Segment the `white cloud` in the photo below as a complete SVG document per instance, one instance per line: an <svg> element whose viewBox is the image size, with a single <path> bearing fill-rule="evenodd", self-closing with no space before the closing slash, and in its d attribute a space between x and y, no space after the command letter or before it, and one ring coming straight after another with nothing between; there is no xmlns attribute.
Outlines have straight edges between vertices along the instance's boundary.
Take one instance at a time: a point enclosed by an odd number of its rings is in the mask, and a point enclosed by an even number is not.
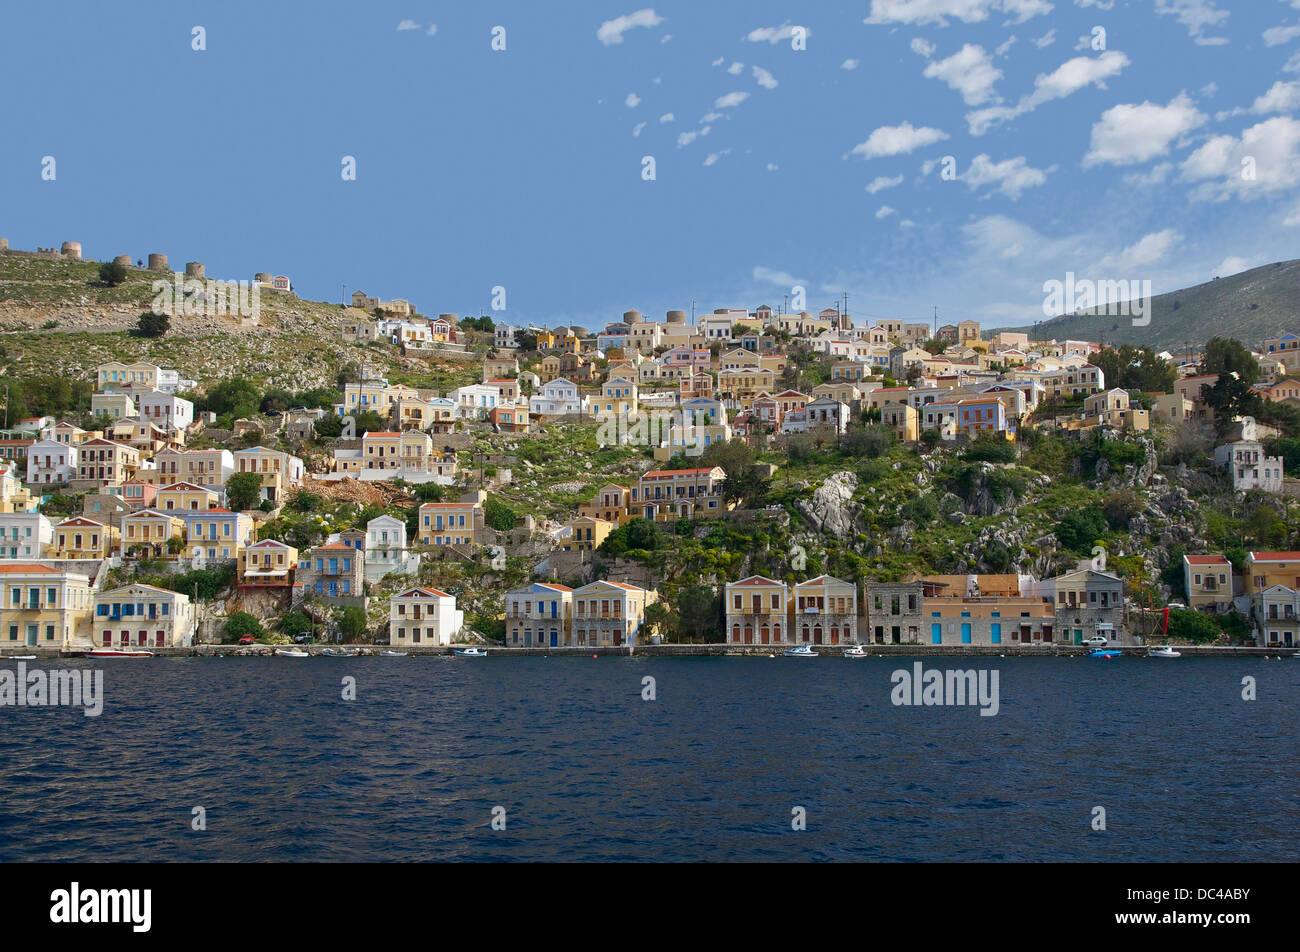
<svg viewBox="0 0 1300 952"><path fill-rule="evenodd" d="M1250 259L1238 256L1227 256L1213 271L1216 276L1223 277L1230 276L1250 269L1254 265Z"/></svg>
<svg viewBox="0 0 1300 952"><path fill-rule="evenodd" d="M710 153L702 163L705 167L709 167L717 163L721 157L730 154L731 149L725 149L717 153Z"/></svg>
<svg viewBox="0 0 1300 952"><path fill-rule="evenodd" d="M995 48L995 55L1000 57L1005 56L1010 49L1017 41L1016 35L1012 34L1007 40Z"/></svg>
<svg viewBox="0 0 1300 952"><path fill-rule="evenodd" d="M1173 163L1165 162L1153 166L1146 172L1135 172L1127 174L1123 177L1124 183L1132 186L1143 187L1148 187L1164 183L1173 169Z"/></svg>
<svg viewBox="0 0 1300 952"><path fill-rule="evenodd" d="M426 35L433 36L437 34L437 24L431 24L426 31Z"/></svg>
<svg viewBox="0 0 1300 952"><path fill-rule="evenodd" d="M711 65L715 68L725 62L725 57L721 56L714 60L713 60Z"/></svg>
<svg viewBox="0 0 1300 952"><path fill-rule="evenodd" d="M602 44L608 46L622 43L624 33L633 28L651 28L664 22L664 18L657 16L652 8L645 8L628 15L621 16L614 19L603 22L597 32L597 37Z"/></svg>
<svg viewBox="0 0 1300 952"><path fill-rule="evenodd" d="M716 99L713 105L714 110L718 110L736 107L750 97L750 93L737 91L727 94Z"/></svg>
<svg viewBox="0 0 1300 952"><path fill-rule="evenodd" d="M900 174L892 178L884 176L877 177L864 188L868 193L873 195L883 190L895 187L901 184L904 179L904 175Z"/></svg>
<svg viewBox="0 0 1300 952"><path fill-rule="evenodd" d="M770 72L755 65L752 69L752 75L760 86L769 90L776 88L780 84Z"/></svg>
<svg viewBox="0 0 1300 952"><path fill-rule="evenodd" d="M1028 166L1026 158L1022 156L996 163L986 154L975 156L966 172L957 177L973 190L985 185L990 185L1014 201L1018 199L1025 189L1041 186L1048 180L1045 171Z"/></svg>
<svg viewBox="0 0 1300 952"><path fill-rule="evenodd" d="M1208 117L1198 111L1186 93L1181 93L1164 106L1146 101L1140 104L1122 104L1105 111L1092 129L1090 149L1082 161L1085 168L1100 164L1126 165L1140 163L1164 154L1176 141L1204 123Z"/></svg>
<svg viewBox="0 0 1300 952"><path fill-rule="evenodd" d="M968 23L983 22L994 12L1006 14L1010 23L1021 23L1035 16L1049 13L1054 6L1046 0L872 0L871 13L863 22L869 24L935 24L946 27L949 17Z"/></svg>
<svg viewBox="0 0 1300 952"><path fill-rule="evenodd" d="M1267 29L1261 34L1266 46L1271 47L1284 44L1300 36L1300 26L1279 26Z"/></svg>
<svg viewBox="0 0 1300 952"><path fill-rule="evenodd" d="M702 124L708 124L721 119L728 118L723 114L715 111L711 111L700 118L699 122Z"/></svg>
<svg viewBox="0 0 1300 952"><path fill-rule="evenodd" d="M661 39L661 45L670 42L673 37L673 34L665 34Z"/></svg>
<svg viewBox="0 0 1300 952"><path fill-rule="evenodd" d="M887 205L882 205L875 214L876 220L881 220L889 216L897 213L897 210Z"/></svg>
<svg viewBox="0 0 1300 952"><path fill-rule="evenodd" d="M959 52L943 60L930 62L922 74L927 78L938 78L960 94L967 105L978 105L998 98L994 90L994 85L1004 74L993 65L991 59L983 47L966 43Z"/></svg>
<svg viewBox="0 0 1300 952"><path fill-rule="evenodd" d="M1112 50L1097 57L1076 57L1067 61L1050 73L1036 76L1033 92L1025 96L1014 106L990 106L967 114L966 118L972 135L981 136L991 128L1034 110L1046 102L1065 98L1089 85L1104 89L1106 80L1118 75L1131 62L1124 53Z"/></svg>
<svg viewBox="0 0 1300 952"><path fill-rule="evenodd" d="M660 116L659 121L660 125L661 124L669 123L675 121L675 114L670 112Z"/></svg>
<svg viewBox="0 0 1300 952"><path fill-rule="evenodd" d="M647 122L643 121L634 126L632 134L635 137L639 137L639 136L647 124Z"/></svg>
<svg viewBox="0 0 1300 952"><path fill-rule="evenodd" d="M1103 11L1108 11L1114 8L1114 0L1074 0L1076 6L1086 8L1091 7L1095 7Z"/></svg>
<svg viewBox="0 0 1300 952"><path fill-rule="evenodd" d="M855 146L851 151L853 155L860 155L866 159L910 153L917 148L948 139L949 135L938 129L927 127L914 128L908 121L896 126L882 126L873 131L865 141Z"/></svg>
<svg viewBox="0 0 1300 952"><path fill-rule="evenodd" d="M1279 80L1265 93L1256 99L1249 111L1256 114L1267 114L1273 112L1294 112L1300 105L1300 81L1284 82Z"/></svg>
<svg viewBox="0 0 1300 952"><path fill-rule="evenodd" d="M811 37L813 32L810 28L793 25L787 21L778 27L757 28L751 31L745 38L748 42L767 42L774 45L779 42L790 39L793 35L793 31L797 28L803 29L805 37Z"/></svg>
<svg viewBox="0 0 1300 952"><path fill-rule="evenodd" d="M755 266L752 271L752 276L754 280L785 287L805 286L810 283L787 272L759 266Z"/></svg>
<svg viewBox="0 0 1300 952"><path fill-rule="evenodd" d="M634 108L639 105L642 100L634 92L630 92L625 99L625 105L629 108Z"/></svg>
<svg viewBox="0 0 1300 952"><path fill-rule="evenodd" d="M735 60L728 68L727 72L732 75L739 75L744 70L744 64Z"/></svg>
<svg viewBox="0 0 1300 952"><path fill-rule="evenodd" d="M1152 267L1164 260L1181 240L1182 236L1171 228L1159 232L1148 234L1132 245L1117 253L1104 256L1098 264L1098 270L1108 273L1125 273Z"/></svg>
<svg viewBox="0 0 1300 952"><path fill-rule="evenodd" d="M850 58L843 61L841 65L841 69L848 70L854 70L858 68L859 64L859 60L852 58Z"/></svg>
<svg viewBox="0 0 1300 952"><path fill-rule="evenodd" d="M923 38L918 37L911 40L910 47L913 52L926 58L930 58L936 49L935 45L931 43Z"/></svg>
<svg viewBox="0 0 1300 952"><path fill-rule="evenodd" d="M686 131L678 134L677 143L678 148L684 147L692 143L701 133L697 131Z"/></svg>
<svg viewBox="0 0 1300 952"><path fill-rule="evenodd" d="M397 31L406 31L420 29L419 24L412 20L406 19L400 21L397 27Z"/></svg>
<svg viewBox="0 0 1300 952"><path fill-rule="evenodd" d="M1229 40L1224 37L1208 37L1204 35L1205 30L1217 28L1230 17L1230 12L1218 10L1215 6L1214 0L1155 0L1155 12L1160 15L1172 15L1187 29L1189 34L1197 45L1210 46L1225 45Z"/></svg>
<svg viewBox="0 0 1300 952"><path fill-rule="evenodd" d="M1056 28L1051 28L1047 33L1032 40L1033 44L1040 49L1046 48L1055 42L1057 32Z"/></svg>
<svg viewBox="0 0 1300 952"><path fill-rule="evenodd" d="M766 171L777 171L780 167L773 163L766 163Z"/></svg>
<svg viewBox="0 0 1300 952"><path fill-rule="evenodd" d="M1291 56L1286 64L1282 67L1284 72L1300 72L1300 51Z"/></svg>
<svg viewBox="0 0 1300 952"><path fill-rule="evenodd" d="M1182 163L1182 179L1201 183L1190 193L1194 200L1223 201L1233 196L1246 200L1272 195L1289 190L1300 184L1300 121L1286 116L1276 116L1261 122L1243 131L1240 139L1229 135L1211 137Z"/></svg>

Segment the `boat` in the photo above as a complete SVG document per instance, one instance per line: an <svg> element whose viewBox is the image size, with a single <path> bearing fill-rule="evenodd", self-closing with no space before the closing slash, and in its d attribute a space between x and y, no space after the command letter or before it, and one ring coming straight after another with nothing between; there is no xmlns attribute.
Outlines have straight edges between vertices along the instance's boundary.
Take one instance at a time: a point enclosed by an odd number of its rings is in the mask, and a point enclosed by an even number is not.
<svg viewBox="0 0 1300 952"><path fill-rule="evenodd" d="M32 661L37 660L37 655L9 655L11 656L6 656L4 660L17 661Z"/></svg>
<svg viewBox="0 0 1300 952"><path fill-rule="evenodd" d="M1164 645L1152 648L1148 652L1147 657L1160 658L1177 658L1181 657L1181 652L1176 651L1171 645Z"/></svg>
<svg viewBox="0 0 1300 952"><path fill-rule="evenodd" d="M338 658L351 658L357 656L357 649L342 649L326 648L321 651L321 657Z"/></svg>
<svg viewBox="0 0 1300 952"><path fill-rule="evenodd" d="M460 657L487 657L487 652L479 647L472 647L454 649L454 655Z"/></svg>
<svg viewBox="0 0 1300 952"><path fill-rule="evenodd" d="M380 651L380 657L408 657L408 653L388 650Z"/></svg>
<svg viewBox="0 0 1300 952"><path fill-rule="evenodd" d="M1123 653L1118 650L1097 649L1089 653L1086 657L1093 658L1110 659L1120 657Z"/></svg>
<svg viewBox="0 0 1300 952"><path fill-rule="evenodd" d="M813 652L811 644L804 644L785 650L782 655L786 657L807 658L813 658L818 657L817 653Z"/></svg>
<svg viewBox="0 0 1300 952"><path fill-rule="evenodd" d="M843 657L848 658L863 658L870 657L864 646L854 644L843 652Z"/></svg>
<svg viewBox="0 0 1300 952"><path fill-rule="evenodd" d="M124 658L153 657L153 653L143 649L116 649L102 648L85 652L83 657L104 658Z"/></svg>
<svg viewBox="0 0 1300 952"><path fill-rule="evenodd" d="M310 656L308 652L296 649L278 648L275 652L276 656L292 658L306 658Z"/></svg>

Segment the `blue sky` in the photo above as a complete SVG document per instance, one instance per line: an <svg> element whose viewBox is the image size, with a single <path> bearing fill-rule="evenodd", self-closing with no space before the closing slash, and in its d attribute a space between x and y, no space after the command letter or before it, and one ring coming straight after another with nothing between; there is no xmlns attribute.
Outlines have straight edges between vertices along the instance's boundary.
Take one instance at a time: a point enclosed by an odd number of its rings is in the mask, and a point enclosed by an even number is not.
<svg viewBox="0 0 1300 952"><path fill-rule="evenodd" d="M1300 0L877 0L871 3L701 2L408 3L123 3L7 4L0 12L0 75L7 93L0 156L0 234L21 249L79 239L88 258L166 251L173 266L203 259L211 277L247 278L259 270L288 273L302 296L339 301L342 289L411 300L424 312L490 313L499 320L599 327L631 306L660 319L667 308L778 306L798 283L815 311L847 292L854 317L959 320L1016 326L1042 318L1043 282L1066 276L1151 280L1157 293L1300 253ZM506 287L506 311L491 312L492 288ZM341 179L343 155L356 157L356 181ZM42 157L56 159L56 180L41 180ZM206 51L191 49L193 26L206 29ZM506 50L490 49L495 26L505 27ZM655 180L642 180L643 156L655 158ZM792 49L793 27L806 30L805 49Z"/></svg>

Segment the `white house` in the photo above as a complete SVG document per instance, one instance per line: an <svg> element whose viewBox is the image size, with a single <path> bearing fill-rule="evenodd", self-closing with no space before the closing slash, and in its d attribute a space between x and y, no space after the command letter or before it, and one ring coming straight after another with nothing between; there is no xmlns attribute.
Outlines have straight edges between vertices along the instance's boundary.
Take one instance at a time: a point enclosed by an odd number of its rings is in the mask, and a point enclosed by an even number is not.
<svg viewBox="0 0 1300 952"><path fill-rule="evenodd" d="M582 413L582 404L578 386L565 378L561 377L542 385L540 392L530 397L530 413L546 416L576 415Z"/></svg>
<svg viewBox="0 0 1300 952"><path fill-rule="evenodd" d="M448 645L463 627L463 612L457 609L455 597L431 588L412 588L390 597L390 646L431 646Z"/></svg>
<svg viewBox="0 0 1300 952"><path fill-rule="evenodd" d="M195 615L188 595L143 584L135 584L115 589L96 593L93 601L92 640L96 646L169 647L187 647L191 645L195 632Z"/></svg>
<svg viewBox="0 0 1300 952"><path fill-rule="evenodd" d="M1257 439L1256 422L1253 417L1242 417L1240 424L1240 438L1215 448L1215 465L1220 468L1227 468L1235 491L1242 492L1257 489L1277 493L1281 491L1283 484L1283 461L1281 457L1266 456L1262 442Z"/></svg>
<svg viewBox="0 0 1300 952"><path fill-rule="evenodd" d="M189 401L161 390L154 390L140 396L138 401L140 416L165 430L174 428L184 430L194 421L194 405Z"/></svg>
<svg viewBox="0 0 1300 952"><path fill-rule="evenodd" d="M366 554L365 568L368 581L373 581L391 573L411 575L417 571L419 564L419 555L408 551L406 526L404 521L383 514L369 521L366 526L365 550Z"/></svg>
<svg viewBox="0 0 1300 952"><path fill-rule="evenodd" d="M75 446L52 440L38 440L28 448L26 481L30 484L47 484L67 482L73 478L76 471L79 449Z"/></svg>
<svg viewBox="0 0 1300 952"><path fill-rule="evenodd" d="M0 559L18 559L29 560L40 559L44 556L45 548L53 543L53 524L44 514L37 512L15 512L11 513L0 513Z"/></svg>

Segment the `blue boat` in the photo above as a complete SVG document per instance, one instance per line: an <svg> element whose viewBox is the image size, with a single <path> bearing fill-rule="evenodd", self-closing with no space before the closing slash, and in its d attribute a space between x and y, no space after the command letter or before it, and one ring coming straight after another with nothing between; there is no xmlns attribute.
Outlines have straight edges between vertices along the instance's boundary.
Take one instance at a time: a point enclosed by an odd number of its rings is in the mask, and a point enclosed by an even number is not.
<svg viewBox="0 0 1300 952"><path fill-rule="evenodd" d="M487 656L487 652L477 647L470 647L462 649L454 649L454 655L458 657L478 658Z"/></svg>
<svg viewBox="0 0 1300 952"><path fill-rule="evenodd" d="M1091 652L1086 656L1090 658L1099 658L1108 659L1122 657L1122 652L1118 650L1106 650L1100 649Z"/></svg>

